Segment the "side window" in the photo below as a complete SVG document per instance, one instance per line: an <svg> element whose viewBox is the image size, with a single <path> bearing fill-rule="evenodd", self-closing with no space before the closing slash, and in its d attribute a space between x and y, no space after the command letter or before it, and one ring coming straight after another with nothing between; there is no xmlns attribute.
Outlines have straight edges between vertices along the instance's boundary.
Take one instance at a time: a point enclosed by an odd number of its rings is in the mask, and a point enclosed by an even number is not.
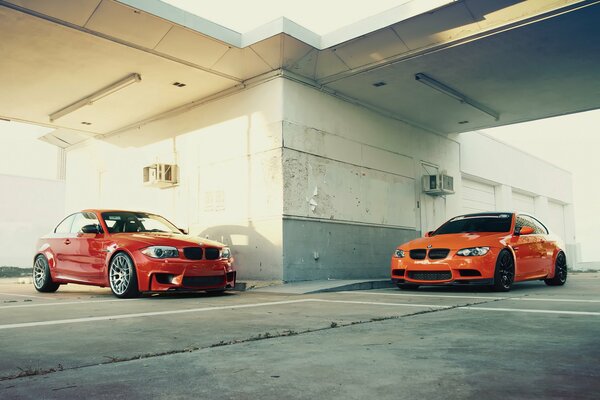
<svg viewBox="0 0 600 400"><path fill-rule="evenodd" d="M55 228L54 232L57 233L68 233L71 231L71 227L76 214L74 214L67 217Z"/></svg>
<svg viewBox="0 0 600 400"><path fill-rule="evenodd" d="M516 225L516 229L523 226L527 226L532 228L533 229L535 234L547 234L548 232L542 224L538 221L528 216L523 215L517 217Z"/></svg>
<svg viewBox="0 0 600 400"><path fill-rule="evenodd" d="M88 212L84 212L82 213L78 213L74 215L74 219L70 231L72 233L81 233L82 227L88 225L95 225L100 226L99 222L95 214Z"/></svg>

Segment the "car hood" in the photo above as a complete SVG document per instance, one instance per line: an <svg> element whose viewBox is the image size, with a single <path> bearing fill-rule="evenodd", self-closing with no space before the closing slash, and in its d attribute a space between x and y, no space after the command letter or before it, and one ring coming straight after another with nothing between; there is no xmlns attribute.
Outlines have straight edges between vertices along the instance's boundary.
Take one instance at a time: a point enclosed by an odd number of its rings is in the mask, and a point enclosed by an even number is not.
<svg viewBox="0 0 600 400"><path fill-rule="evenodd" d="M135 243L136 244L148 246L156 245L171 246L175 247L202 246L219 247L217 248L225 247L225 244L196 236L179 234L151 232L141 232L137 233L120 233L112 235L116 241L127 242L131 244Z"/></svg>
<svg viewBox="0 0 600 400"><path fill-rule="evenodd" d="M490 246L498 246L503 239L507 237L508 233L488 232L483 233L468 233L448 234L419 238L406 243L399 247L404 250L419 249L427 248L431 245L431 248L446 248L454 250L471 247Z"/></svg>

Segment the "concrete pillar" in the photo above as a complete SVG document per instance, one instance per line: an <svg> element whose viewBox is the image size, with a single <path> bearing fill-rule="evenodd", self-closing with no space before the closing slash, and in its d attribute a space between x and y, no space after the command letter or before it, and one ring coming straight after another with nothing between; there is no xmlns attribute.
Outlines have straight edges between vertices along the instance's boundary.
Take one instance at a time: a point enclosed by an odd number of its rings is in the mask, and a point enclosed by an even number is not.
<svg viewBox="0 0 600 400"><path fill-rule="evenodd" d="M535 215L542 221L549 221L550 217L549 212L548 198L544 196L538 196L534 198L534 203Z"/></svg>
<svg viewBox="0 0 600 400"><path fill-rule="evenodd" d="M512 188L507 185L495 185L495 191L496 211L512 211L513 208L512 203Z"/></svg>
<svg viewBox="0 0 600 400"><path fill-rule="evenodd" d="M65 149L61 148L57 148L57 162L56 179L64 181L66 178L66 153Z"/></svg>
<svg viewBox="0 0 600 400"><path fill-rule="evenodd" d="M565 241L568 265L571 268L577 268L577 264L581 261L576 238L575 221L574 207L573 204L568 204L564 206L565 237Z"/></svg>

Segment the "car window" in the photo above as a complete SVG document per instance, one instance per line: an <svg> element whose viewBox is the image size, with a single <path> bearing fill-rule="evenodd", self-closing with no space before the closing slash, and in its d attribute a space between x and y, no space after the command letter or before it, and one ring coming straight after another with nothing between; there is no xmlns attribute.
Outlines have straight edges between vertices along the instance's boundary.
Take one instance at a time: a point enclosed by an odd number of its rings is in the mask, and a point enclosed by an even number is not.
<svg viewBox="0 0 600 400"><path fill-rule="evenodd" d="M162 217L154 214L135 212L114 211L101 213L110 233L123 233L146 232L157 232L181 234L181 232L171 223Z"/></svg>
<svg viewBox="0 0 600 400"><path fill-rule="evenodd" d="M76 214L72 214L64 219L55 229L54 232L57 233L69 233L71 229L72 224Z"/></svg>
<svg viewBox="0 0 600 400"><path fill-rule="evenodd" d="M99 221L94 213L88 212L81 212L83 213L78 213L74 215L74 219L70 231L72 233L82 233L82 227L89 225L95 225L100 226Z"/></svg>
<svg viewBox="0 0 600 400"><path fill-rule="evenodd" d="M496 215L467 215L454 218L447 222L435 231L432 235L451 234L473 232L508 232L510 229L512 218L512 214L500 214Z"/></svg>
<svg viewBox="0 0 600 400"><path fill-rule="evenodd" d="M534 218L526 215L519 215L517 218L515 228L520 228L524 226L530 227L534 230L534 234L547 234L548 232L546 228L538 221Z"/></svg>

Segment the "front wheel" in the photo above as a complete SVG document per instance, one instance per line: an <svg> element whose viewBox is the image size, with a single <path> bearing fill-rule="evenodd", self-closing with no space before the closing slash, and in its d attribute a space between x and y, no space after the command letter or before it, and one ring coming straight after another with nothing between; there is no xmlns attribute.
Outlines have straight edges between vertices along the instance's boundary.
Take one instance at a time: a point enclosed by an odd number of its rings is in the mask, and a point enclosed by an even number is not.
<svg viewBox="0 0 600 400"><path fill-rule="evenodd" d="M492 287L494 291L503 292L509 291L514 281L515 271L515 267L514 260L511 253L507 250L502 250L498 256L496 263L494 277L494 283Z"/></svg>
<svg viewBox="0 0 600 400"><path fill-rule="evenodd" d="M544 280L547 285L552 286L561 286L565 284L567 279L567 266L566 257L564 253L560 252L557 256L555 262L555 266L554 277L549 279Z"/></svg>
<svg viewBox="0 0 600 400"><path fill-rule="evenodd" d="M60 284L53 282L51 276L48 263L46 257L42 255L38 255L35 259L33 269L33 282L35 289L39 292L55 292L59 288Z"/></svg>
<svg viewBox="0 0 600 400"><path fill-rule="evenodd" d="M109 281L111 289L114 295L119 298L129 298L138 297L140 294L138 287L137 276L136 270L132 260L126 253L117 253L110 262L109 269Z"/></svg>

